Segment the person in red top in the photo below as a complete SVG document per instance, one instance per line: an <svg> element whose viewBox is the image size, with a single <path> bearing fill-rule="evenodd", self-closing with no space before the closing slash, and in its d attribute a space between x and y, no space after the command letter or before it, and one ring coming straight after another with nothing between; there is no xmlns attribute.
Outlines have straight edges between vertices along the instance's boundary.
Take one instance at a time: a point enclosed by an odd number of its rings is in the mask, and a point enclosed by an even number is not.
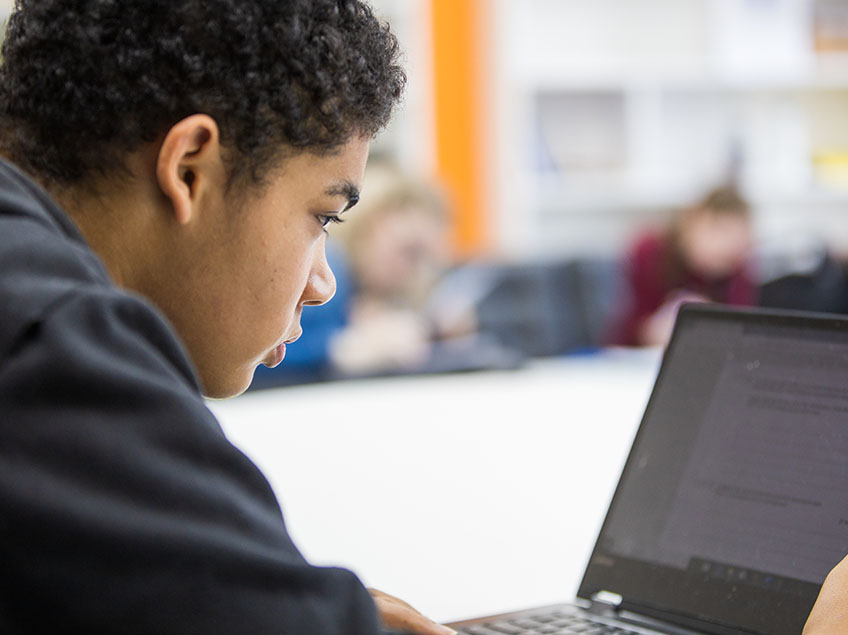
<svg viewBox="0 0 848 635"><path fill-rule="evenodd" d="M667 343L679 304L690 301L708 301L739 305L755 304L757 288L748 267L751 238L750 207L733 187L722 187L709 192L701 201L678 214L665 232L645 235L636 240L627 260L626 277L628 287L627 304L623 309L613 337L613 344L629 346L661 346Z"/></svg>

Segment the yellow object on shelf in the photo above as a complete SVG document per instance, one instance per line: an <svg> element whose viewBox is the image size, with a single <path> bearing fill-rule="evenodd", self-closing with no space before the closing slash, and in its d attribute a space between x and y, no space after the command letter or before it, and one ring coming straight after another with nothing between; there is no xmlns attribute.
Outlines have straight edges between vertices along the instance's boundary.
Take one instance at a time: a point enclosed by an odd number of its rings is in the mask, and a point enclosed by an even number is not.
<svg viewBox="0 0 848 635"><path fill-rule="evenodd" d="M815 178L818 183L823 186L841 189L848 189L848 150L842 151L826 151L818 152L813 155L813 162Z"/></svg>

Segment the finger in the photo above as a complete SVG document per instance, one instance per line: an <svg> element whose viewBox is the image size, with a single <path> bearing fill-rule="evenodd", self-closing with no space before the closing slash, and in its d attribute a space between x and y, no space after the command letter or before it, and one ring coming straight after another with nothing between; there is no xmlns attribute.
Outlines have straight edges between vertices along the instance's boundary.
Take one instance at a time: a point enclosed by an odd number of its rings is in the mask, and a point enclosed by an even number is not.
<svg viewBox="0 0 848 635"><path fill-rule="evenodd" d="M418 612L415 608L406 602L398 598L373 588L369 588L368 590L375 602L378 600L388 603L395 603L404 606L413 611Z"/></svg>
<svg viewBox="0 0 848 635"><path fill-rule="evenodd" d="M455 635L456 631L432 621L416 611L408 609L405 607L394 605L390 614L382 614L385 626L390 629L395 630L422 635Z"/></svg>
<svg viewBox="0 0 848 635"><path fill-rule="evenodd" d="M830 572L825 580L818 597L803 630L804 635L836 635L848 633L848 557L847 557Z"/></svg>
<svg viewBox="0 0 848 635"><path fill-rule="evenodd" d="M378 592L371 592L383 623L386 628L424 635L454 635L455 631L430 620L406 603L391 596Z"/></svg>

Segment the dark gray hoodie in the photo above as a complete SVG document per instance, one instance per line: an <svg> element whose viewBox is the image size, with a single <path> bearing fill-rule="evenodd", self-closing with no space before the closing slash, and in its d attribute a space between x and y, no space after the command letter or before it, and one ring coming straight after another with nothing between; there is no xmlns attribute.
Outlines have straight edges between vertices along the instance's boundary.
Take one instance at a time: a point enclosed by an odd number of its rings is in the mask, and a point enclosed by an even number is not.
<svg viewBox="0 0 848 635"><path fill-rule="evenodd" d="M291 542L273 492L257 468L228 441L202 399L190 360L166 319L146 300L117 288L76 227L43 190L8 163L0 162L0 633L87 633L272 634L375 633L377 628L376 608L352 572L310 566Z"/></svg>

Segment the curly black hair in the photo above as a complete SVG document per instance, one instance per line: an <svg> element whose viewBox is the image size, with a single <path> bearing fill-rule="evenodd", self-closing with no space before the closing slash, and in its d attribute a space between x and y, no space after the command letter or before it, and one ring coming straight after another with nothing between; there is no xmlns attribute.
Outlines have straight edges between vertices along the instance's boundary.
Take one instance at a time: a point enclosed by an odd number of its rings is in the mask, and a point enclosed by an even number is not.
<svg viewBox="0 0 848 635"><path fill-rule="evenodd" d="M407 80L399 62L399 45L387 26L376 19L369 7L359 0L17 0L4 40L0 70L0 150L20 166L46 182L69 186L96 171L106 175L121 165L124 154L153 141L181 119L195 113L208 113L219 125L222 144L235 152L230 179L245 172L258 182L270 165L290 151L332 152L356 134L372 136L386 124Z"/></svg>

